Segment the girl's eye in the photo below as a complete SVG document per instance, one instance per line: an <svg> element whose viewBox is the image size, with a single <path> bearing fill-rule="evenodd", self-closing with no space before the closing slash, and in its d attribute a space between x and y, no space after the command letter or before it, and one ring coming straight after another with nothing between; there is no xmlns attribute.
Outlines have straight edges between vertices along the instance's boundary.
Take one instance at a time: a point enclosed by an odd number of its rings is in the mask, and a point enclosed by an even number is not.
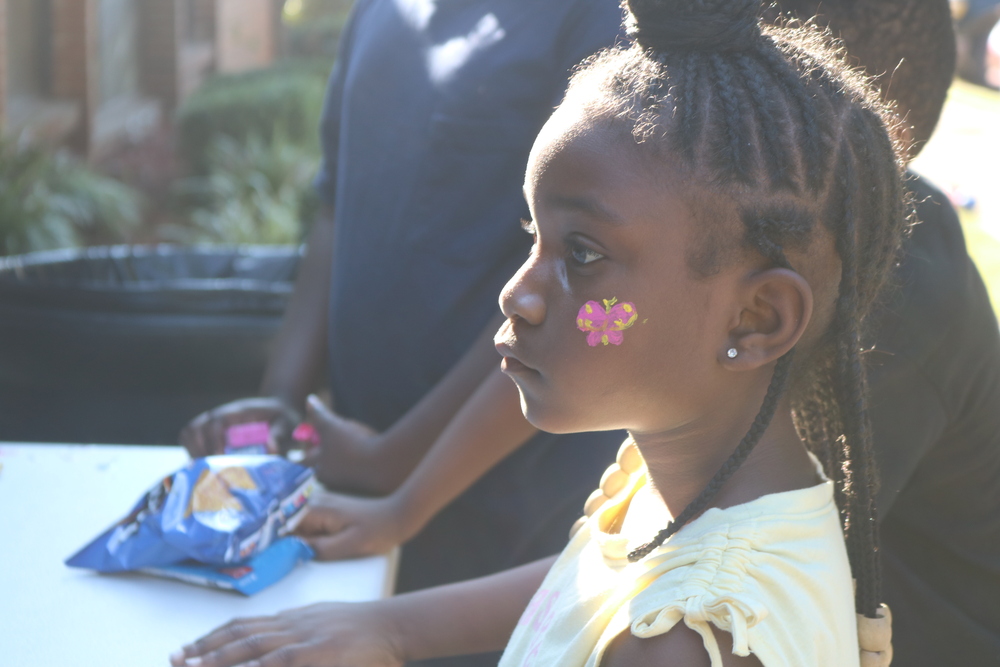
<svg viewBox="0 0 1000 667"><path fill-rule="evenodd" d="M570 255L575 262L580 265L585 265L604 258L604 255L582 245L574 245L570 250Z"/></svg>

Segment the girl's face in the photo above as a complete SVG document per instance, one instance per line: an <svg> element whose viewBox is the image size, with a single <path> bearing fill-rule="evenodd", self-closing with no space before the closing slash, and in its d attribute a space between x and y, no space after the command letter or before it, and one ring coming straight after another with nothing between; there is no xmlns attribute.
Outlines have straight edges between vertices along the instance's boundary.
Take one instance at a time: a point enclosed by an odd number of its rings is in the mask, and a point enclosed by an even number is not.
<svg viewBox="0 0 1000 667"><path fill-rule="evenodd" d="M707 279L693 274L687 258L701 238L697 225L717 225L692 208L672 170L640 155L637 148L581 111L564 105L544 127L531 152L524 189L533 220L527 225L536 237L529 259L503 289L499 303L507 319L495 338L504 370L519 386L524 414L535 426L554 433L626 428L635 433L652 433L704 427L733 396L733 375L719 362L729 348L730 332L740 323L735 303L736 285L749 269L743 261L734 261Z"/></svg>

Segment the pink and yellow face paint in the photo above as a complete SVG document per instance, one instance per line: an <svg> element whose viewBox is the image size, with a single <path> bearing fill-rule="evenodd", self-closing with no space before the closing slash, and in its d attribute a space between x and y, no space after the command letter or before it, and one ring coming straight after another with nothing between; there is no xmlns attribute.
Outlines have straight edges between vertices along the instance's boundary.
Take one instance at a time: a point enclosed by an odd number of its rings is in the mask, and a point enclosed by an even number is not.
<svg viewBox="0 0 1000 667"><path fill-rule="evenodd" d="M587 343L592 347L602 344L622 345L624 336L623 331L633 325L637 319L637 312L634 304L628 302L618 303L616 298L603 300L603 306L595 301L588 301L579 310L576 321L578 329L587 333Z"/></svg>

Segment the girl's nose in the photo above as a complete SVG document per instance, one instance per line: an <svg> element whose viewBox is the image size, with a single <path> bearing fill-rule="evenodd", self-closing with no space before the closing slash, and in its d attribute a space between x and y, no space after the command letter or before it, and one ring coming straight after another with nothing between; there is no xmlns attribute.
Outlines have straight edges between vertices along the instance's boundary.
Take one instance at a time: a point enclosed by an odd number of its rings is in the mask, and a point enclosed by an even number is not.
<svg viewBox="0 0 1000 667"><path fill-rule="evenodd" d="M536 288L530 259L521 269L507 284L503 289L500 296L500 309L509 320L520 319L531 325L539 325L544 321L546 310L545 301L539 290Z"/></svg>

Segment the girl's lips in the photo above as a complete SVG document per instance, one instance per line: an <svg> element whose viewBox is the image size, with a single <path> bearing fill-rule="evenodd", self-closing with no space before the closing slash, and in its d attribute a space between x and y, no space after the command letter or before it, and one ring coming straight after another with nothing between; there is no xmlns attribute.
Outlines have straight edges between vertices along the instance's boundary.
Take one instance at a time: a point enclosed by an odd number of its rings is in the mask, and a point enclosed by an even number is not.
<svg viewBox="0 0 1000 667"><path fill-rule="evenodd" d="M515 357L512 353L509 344L502 342L497 342L495 345L496 349L503 358L501 362L501 371L508 373L522 373L534 370Z"/></svg>
<svg viewBox="0 0 1000 667"><path fill-rule="evenodd" d="M520 361L513 357L508 356L504 356L501 362L501 370L506 373L515 373L531 371L532 369L527 366Z"/></svg>

